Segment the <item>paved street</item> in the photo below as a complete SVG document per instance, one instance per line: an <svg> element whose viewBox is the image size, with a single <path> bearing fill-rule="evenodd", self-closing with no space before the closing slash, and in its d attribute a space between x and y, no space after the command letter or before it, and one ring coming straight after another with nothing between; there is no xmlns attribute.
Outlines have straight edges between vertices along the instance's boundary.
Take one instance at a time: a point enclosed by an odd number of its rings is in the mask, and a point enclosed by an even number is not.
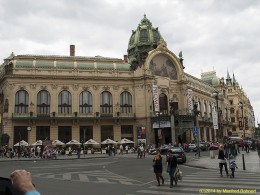
<svg viewBox="0 0 260 195"><path fill-rule="evenodd" d="M1 176L8 177L11 171L18 169L24 169L29 170L32 174L35 185L43 194L53 194L57 195L62 194L87 194L96 195L110 193L114 195L157 194L189 194L198 194L205 192L204 194L214 194L218 193L233 194L227 192L231 189L236 190L241 189L252 190L256 190L256 194L260 194L260 178L259 169L260 165L259 161L252 162L252 159L259 160L255 158L257 152L252 152L248 154L246 159L248 167L244 172L241 167L236 171L234 180L226 177L220 178L217 166L218 159L209 159L209 152L203 152L199 159L194 157L194 153L187 153L188 162L180 167L184 174L183 181L179 182L177 186L173 188L169 188L169 179L168 175L165 171L166 170L165 157L164 158L164 172L165 184L157 188L154 174L152 170L152 156L148 155L145 159L137 159L136 154L122 155L118 155L114 157L109 157L105 155L86 155L84 159L76 159L75 156L69 157L65 156L59 157L60 160L16 159L0 159L0 168ZM250 166L258 167L258 173L254 172L249 166L249 159L251 162Z"/></svg>

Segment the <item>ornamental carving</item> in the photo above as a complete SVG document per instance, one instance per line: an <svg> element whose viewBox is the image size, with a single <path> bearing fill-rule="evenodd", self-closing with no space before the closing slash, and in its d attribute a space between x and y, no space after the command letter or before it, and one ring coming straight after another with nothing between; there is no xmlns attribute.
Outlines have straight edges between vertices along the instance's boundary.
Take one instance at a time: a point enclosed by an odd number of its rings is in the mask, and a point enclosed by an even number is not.
<svg viewBox="0 0 260 195"><path fill-rule="evenodd" d="M100 89L99 88L99 86L95 85L93 85L93 89L96 90Z"/></svg>
<svg viewBox="0 0 260 195"><path fill-rule="evenodd" d="M119 86L113 86L114 91L115 90L118 90L119 88Z"/></svg>
<svg viewBox="0 0 260 195"><path fill-rule="evenodd" d="M70 88L67 86L62 86L62 90L68 90Z"/></svg>
<svg viewBox="0 0 260 195"><path fill-rule="evenodd" d="M41 88L40 86L41 90L47 90L47 86L41 86Z"/></svg>
<svg viewBox="0 0 260 195"><path fill-rule="evenodd" d="M110 88L111 87L105 86L104 85L103 90L108 91Z"/></svg>
<svg viewBox="0 0 260 195"><path fill-rule="evenodd" d="M52 84L51 87L53 89L57 89L57 85L56 84Z"/></svg>
<svg viewBox="0 0 260 195"><path fill-rule="evenodd" d="M124 92L125 91L129 91L129 87L123 87Z"/></svg>
<svg viewBox="0 0 260 195"><path fill-rule="evenodd" d="M84 86L81 88L85 91L89 91L89 86Z"/></svg>
<svg viewBox="0 0 260 195"><path fill-rule="evenodd" d="M30 88L32 89L36 89L36 84L30 84Z"/></svg>
<svg viewBox="0 0 260 195"><path fill-rule="evenodd" d="M78 90L79 86L78 84L74 84L73 86L73 90L76 91Z"/></svg>

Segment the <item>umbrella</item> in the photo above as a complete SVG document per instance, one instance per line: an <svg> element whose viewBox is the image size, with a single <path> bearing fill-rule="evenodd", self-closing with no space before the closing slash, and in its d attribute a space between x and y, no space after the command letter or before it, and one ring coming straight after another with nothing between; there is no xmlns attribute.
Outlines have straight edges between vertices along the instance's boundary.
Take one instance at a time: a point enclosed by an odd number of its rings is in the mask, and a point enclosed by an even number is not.
<svg viewBox="0 0 260 195"><path fill-rule="evenodd" d="M116 144L118 142L114 142L116 141L109 139L107 139L103 141L102 140L101 144Z"/></svg>
<svg viewBox="0 0 260 195"><path fill-rule="evenodd" d="M76 140L72 140L69 142L65 144L68 145L80 145L82 144L78 141Z"/></svg>
<svg viewBox="0 0 260 195"><path fill-rule="evenodd" d="M21 140L21 141L15 144L14 146L29 146L29 143L23 140Z"/></svg>
<svg viewBox="0 0 260 195"><path fill-rule="evenodd" d="M93 144L98 145L99 143L92 139L90 139L84 143L84 145L91 144Z"/></svg>
<svg viewBox="0 0 260 195"><path fill-rule="evenodd" d="M136 143L128 139L124 138L118 143L123 144L129 144Z"/></svg>
<svg viewBox="0 0 260 195"><path fill-rule="evenodd" d="M66 144L58 140L53 140L52 143L52 145L57 145L55 146L60 145L61 146Z"/></svg>
<svg viewBox="0 0 260 195"><path fill-rule="evenodd" d="M36 142L31 145L33 146L42 145L42 140L37 140Z"/></svg>

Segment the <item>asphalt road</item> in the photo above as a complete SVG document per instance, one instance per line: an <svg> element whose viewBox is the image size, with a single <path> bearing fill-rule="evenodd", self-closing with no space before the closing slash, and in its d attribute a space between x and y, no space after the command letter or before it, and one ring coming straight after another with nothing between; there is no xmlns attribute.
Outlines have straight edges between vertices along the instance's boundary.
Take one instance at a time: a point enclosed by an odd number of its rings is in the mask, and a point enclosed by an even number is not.
<svg viewBox="0 0 260 195"><path fill-rule="evenodd" d="M0 172L2 177L8 177L13 170L18 169L25 169L31 172L33 177L33 181L39 191L43 194L50 195L54 194L57 195L69 194L86 195L86 194L93 195L109 194L118 195L129 195L136 194L137 191L144 190L152 186L156 186L157 184L152 167L152 156L149 156L143 159L137 159L137 158L124 155L124 156L118 156L106 158L85 159L63 160L53 160L31 161L23 161L1 162L0 165ZM179 165L184 174L191 174L199 171L199 169L188 167L184 165ZM164 170L163 175L165 179L169 181L169 177L166 171L166 163L164 157Z"/></svg>

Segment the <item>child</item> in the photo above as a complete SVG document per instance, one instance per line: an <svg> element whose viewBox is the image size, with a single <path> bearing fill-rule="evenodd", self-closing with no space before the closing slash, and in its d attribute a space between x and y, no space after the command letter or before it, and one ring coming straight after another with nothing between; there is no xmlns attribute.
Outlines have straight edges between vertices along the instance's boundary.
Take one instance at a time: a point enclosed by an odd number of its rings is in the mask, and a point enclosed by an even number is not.
<svg viewBox="0 0 260 195"><path fill-rule="evenodd" d="M235 162L235 160L234 156L231 155L230 157L229 166L231 170L231 173L230 178L234 178L235 167L236 168L238 168Z"/></svg>

